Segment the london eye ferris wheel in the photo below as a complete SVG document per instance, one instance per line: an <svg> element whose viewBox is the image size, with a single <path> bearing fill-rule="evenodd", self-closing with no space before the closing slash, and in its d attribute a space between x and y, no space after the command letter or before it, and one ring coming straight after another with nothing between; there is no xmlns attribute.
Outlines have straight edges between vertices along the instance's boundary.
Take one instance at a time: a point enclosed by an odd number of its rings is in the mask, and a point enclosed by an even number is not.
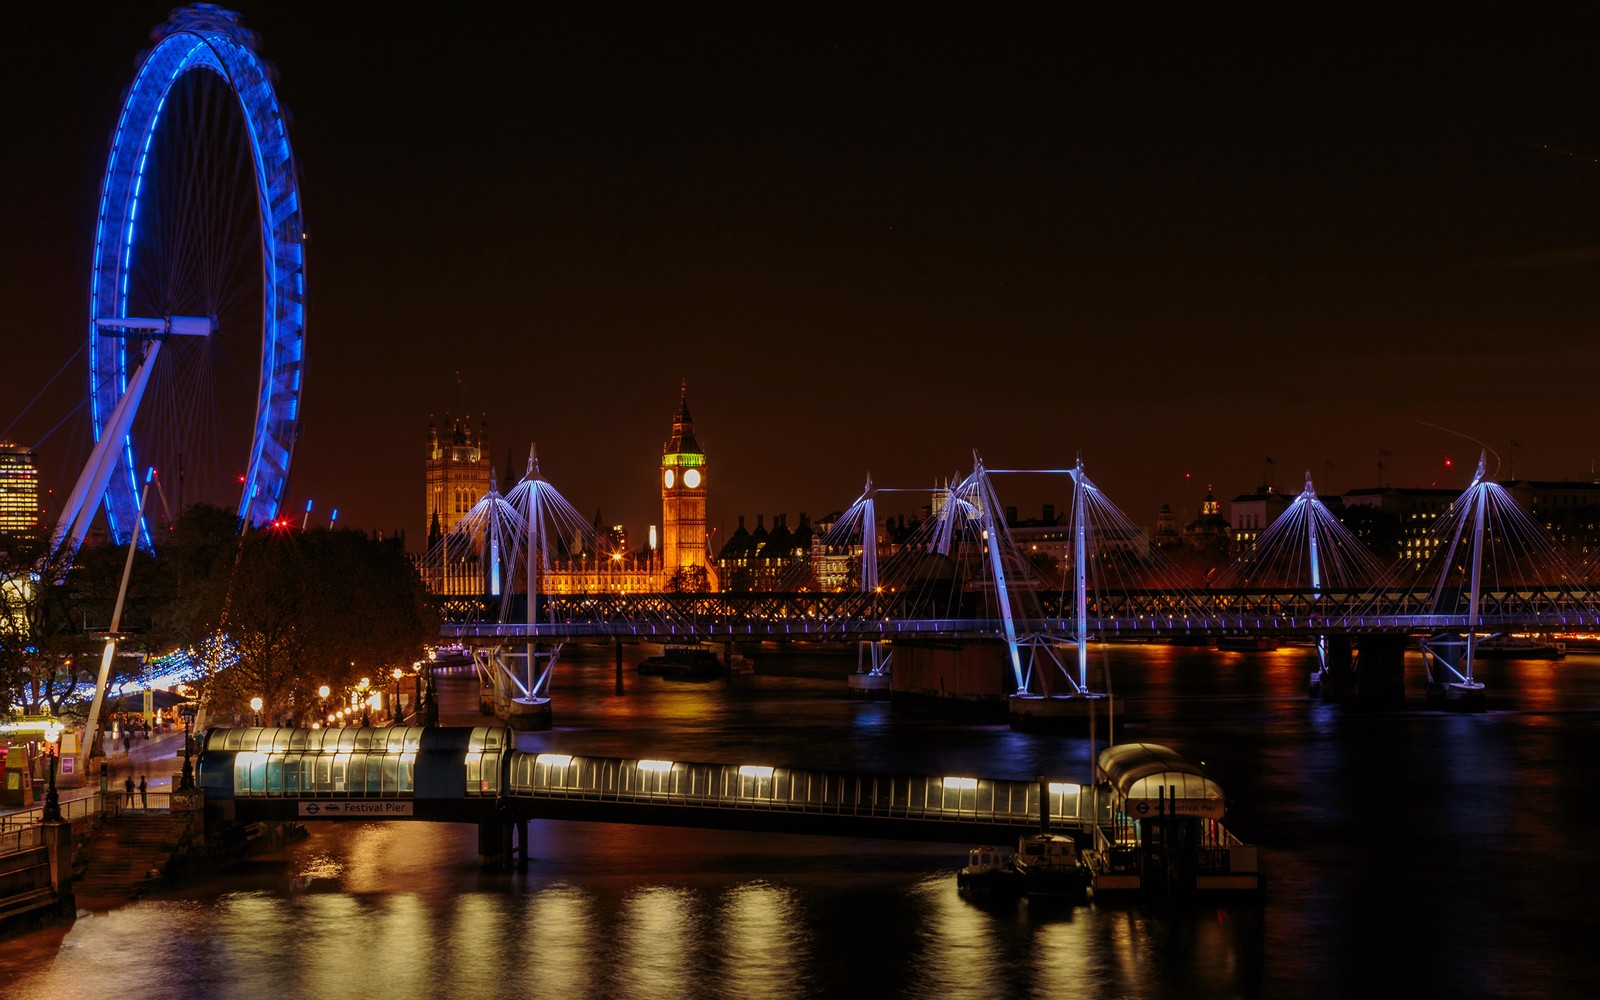
<svg viewBox="0 0 1600 1000"><path fill-rule="evenodd" d="M77 551L102 498L112 538L150 544L141 510L141 484L155 468L182 505L199 501L230 507L250 526L277 518L284 500L299 425L305 356L305 235L296 167L271 72L236 13L212 5L197 4L175 10L155 32L126 93L110 143L98 207L89 287L88 340L89 404L96 448L64 507L54 546Z"/></svg>

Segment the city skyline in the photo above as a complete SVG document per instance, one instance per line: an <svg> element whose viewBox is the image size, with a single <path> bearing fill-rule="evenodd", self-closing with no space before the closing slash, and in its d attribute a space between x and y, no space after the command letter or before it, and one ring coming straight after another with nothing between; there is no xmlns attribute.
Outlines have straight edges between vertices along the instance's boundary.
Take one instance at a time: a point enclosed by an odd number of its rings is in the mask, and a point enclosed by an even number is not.
<svg viewBox="0 0 1600 1000"><path fill-rule="evenodd" d="M682 379L716 474L709 524L748 515L842 510L865 482L917 489L969 470L974 448L992 468L1065 468L1080 451L1095 481L1140 525L1165 504L1188 512L1212 483L1222 501L1266 482L1292 492L1308 468L1325 494L1377 484L1380 459L1390 485L1465 487L1482 441L1523 479L1586 479L1600 446L1586 408L1588 326L1600 307L1594 280L1598 85L1578 72L1581 31L1458 14L1449 39L1425 16L1243 12L991 14L937 5L916 14L605 9L531 14L506 5L475 8L485 32L438 32L438 19L400 10L381 18L296 4L236 4L277 70L306 198L309 299L304 425L285 510L340 508L340 524L424 537L416 461L429 413L488 414L496 468L537 441L547 477L579 508L639 530L658 519L653 476ZM25 336L0 379L2 435L39 449L44 485L67 489L88 446L76 368L22 413L80 343L96 187L118 98L166 3L6 9L11 37L38 38L5 68L14 91L42 95L9 108L4 178L20 200L3 291ZM1066 482L1006 481L1003 498L1026 513L1070 495Z"/></svg>

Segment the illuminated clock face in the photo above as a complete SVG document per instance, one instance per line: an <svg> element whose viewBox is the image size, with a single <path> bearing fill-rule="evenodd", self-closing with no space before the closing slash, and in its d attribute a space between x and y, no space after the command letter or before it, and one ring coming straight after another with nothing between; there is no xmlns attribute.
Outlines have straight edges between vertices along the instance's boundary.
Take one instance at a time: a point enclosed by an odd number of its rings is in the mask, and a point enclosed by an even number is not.
<svg viewBox="0 0 1600 1000"><path fill-rule="evenodd" d="M673 487L675 480L675 473L673 469L669 468L663 471L662 478L664 486L669 489Z"/></svg>
<svg viewBox="0 0 1600 1000"><path fill-rule="evenodd" d="M698 487L701 482L701 473L696 469L692 468L685 471L683 478L684 485L691 489Z"/></svg>

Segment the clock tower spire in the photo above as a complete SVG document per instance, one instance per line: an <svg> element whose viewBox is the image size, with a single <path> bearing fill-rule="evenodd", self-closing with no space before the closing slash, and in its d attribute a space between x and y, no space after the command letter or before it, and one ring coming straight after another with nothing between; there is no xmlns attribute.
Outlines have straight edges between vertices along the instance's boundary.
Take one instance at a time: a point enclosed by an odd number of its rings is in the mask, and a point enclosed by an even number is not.
<svg viewBox="0 0 1600 1000"><path fill-rule="evenodd" d="M715 590L714 568L708 557L706 530L707 461L696 437L694 423L687 405L687 387L685 379L680 387L680 405L673 419L671 439L664 447L661 465L663 516L662 560L663 590Z"/></svg>

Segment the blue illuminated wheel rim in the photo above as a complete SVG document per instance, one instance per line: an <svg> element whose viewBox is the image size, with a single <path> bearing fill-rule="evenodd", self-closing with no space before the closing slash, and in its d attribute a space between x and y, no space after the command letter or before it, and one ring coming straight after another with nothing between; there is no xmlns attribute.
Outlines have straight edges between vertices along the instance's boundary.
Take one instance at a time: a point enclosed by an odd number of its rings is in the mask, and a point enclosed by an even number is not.
<svg viewBox="0 0 1600 1000"><path fill-rule="evenodd" d="M252 264L259 251L260 317L260 358L248 455L233 456L228 482L239 487L238 514L246 524L259 526L276 518L283 503L298 431L304 357L305 298L304 231L296 171L285 123L266 65L256 55L253 38L233 13L207 4L174 10L167 24L157 30L123 102L103 178L93 256L89 324L90 409L95 438L98 442L140 356L132 340L102 335L95 319L144 314L130 311L130 286L139 286L141 259L152 252L138 241L151 220L139 221L140 201L160 204L146 187L157 187L144 173L170 95L192 73L209 71L237 103L229 112L244 123L240 133L249 148L243 171L253 174L260 245L249 247ZM117 463L104 493L111 537L126 542L138 520L142 466L150 462L138 422L119 447ZM139 524L141 543L149 545L148 526Z"/></svg>

